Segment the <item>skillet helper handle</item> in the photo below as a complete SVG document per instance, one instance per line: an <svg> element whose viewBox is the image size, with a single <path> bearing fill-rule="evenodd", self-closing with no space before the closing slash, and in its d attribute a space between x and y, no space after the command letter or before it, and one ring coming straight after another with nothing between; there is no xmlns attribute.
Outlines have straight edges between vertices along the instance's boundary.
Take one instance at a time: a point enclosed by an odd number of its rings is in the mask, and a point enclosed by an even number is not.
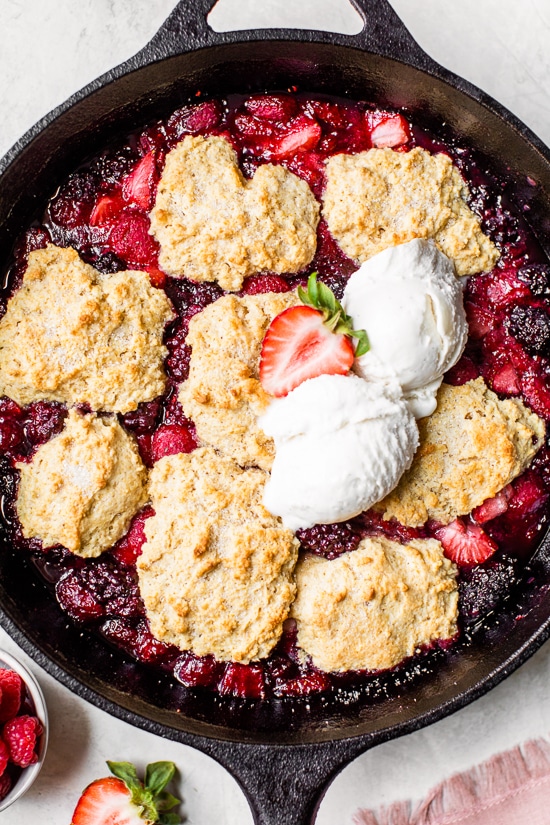
<svg viewBox="0 0 550 825"><path fill-rule="evenodd" d="M216 0L179 0L173 11L141 53L145 63L150 63L205 47L231 42L245 42L251 39L281 39L293 41L312 40L361 48L384 56L408 62L426 71L437 70L438 66L418 44L387 0L348 0L364 20L364 27L358 34L352 35L333 32L293 29L266 29L255 31L216 32L208 25L207 16L216 4Z"/></svg>
<svg viewBox="0 0 550 825"><path fill-rule="evenodd" d="M369 748L370 744L351 739L323 743L286 746L233 743L211 740L206 747L202 744L201 749L206 751L232 774L245 794L253 815L255 825L313 825L320 802L333 778L352 760Z"/></svg>

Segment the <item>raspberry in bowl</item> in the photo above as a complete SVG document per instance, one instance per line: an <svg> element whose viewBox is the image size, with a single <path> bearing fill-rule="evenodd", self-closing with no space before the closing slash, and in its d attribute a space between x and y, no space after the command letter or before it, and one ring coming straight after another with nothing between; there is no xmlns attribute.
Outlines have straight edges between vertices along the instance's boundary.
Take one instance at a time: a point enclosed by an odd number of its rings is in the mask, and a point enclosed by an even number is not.
<svg viewBox="0 0 550 825"><path fill-rule="evenodd" d="M45 699L39 683L26 666L8 652L0 650L0 723L2 728L0 743L0 812L6 809L27 792L36 779L42 767L46 753L48 738L48 717Z"/></svg>

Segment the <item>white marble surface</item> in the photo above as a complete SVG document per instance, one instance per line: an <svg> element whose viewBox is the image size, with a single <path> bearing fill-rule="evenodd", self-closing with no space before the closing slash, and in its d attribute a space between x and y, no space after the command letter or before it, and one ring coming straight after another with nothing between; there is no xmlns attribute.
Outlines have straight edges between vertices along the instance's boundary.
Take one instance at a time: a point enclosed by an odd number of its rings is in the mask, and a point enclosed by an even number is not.
<svg viewBox="0 0 550 825"><path fill-rule="evenodd" d="M172 0L0 0L0 155L41 116L91 79L143 47L176 3ZM374 805L405 797L420 798L434 782L533 736L550 733L550 649L547 645L514 675L487 696L457 714L429 728L379 747L356 760L340 776L328 791L318 817L318 825L351 825L352 812L359 806ZM242 793L224 770L196 751L137 730L84 703L31 663L46 692L51 718L50 747L42 774L26 797L1 815L4 825L34 825L38 822L67 825L81 788L104 772L104 759L129 759L141 766L154 759L171 758L180 766L184 809L189 825L249 825L252 820ZM392 0L392 4L420 43L435 59L482 87L507 106L550 144L550 0ZM210 19L216 29L283 24L356 32L357 16L344 0L222 0ZM15 645L0 631L0 646L15 652Z"/></svg>

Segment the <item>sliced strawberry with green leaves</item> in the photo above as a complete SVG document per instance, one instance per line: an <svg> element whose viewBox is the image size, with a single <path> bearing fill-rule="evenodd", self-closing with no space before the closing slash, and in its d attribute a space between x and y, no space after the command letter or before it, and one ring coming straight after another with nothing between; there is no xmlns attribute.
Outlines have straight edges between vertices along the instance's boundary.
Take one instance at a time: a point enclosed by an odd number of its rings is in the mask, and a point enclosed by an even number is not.
<svg viewBox="0 0 550 825"><path fill-rule="evenodd" d="M155 152L151 151L142 158L135 168L124 180L122 186L122 196L126 201L134 203L146 212L151 208L155 189L158 179L156 164Z"/></svg>
<svg viewBox="0 0 550 825"><path fill-rule="evenodd" d="M441 543L446 557L460 566L470 566L479 564L487 560L497 549L497 545L483 530L478 524L458 518L449 524L438 528L434 532L436 537Z"/></svg>
<svg viewBox="0 0 550 825"><path fill-rule="evenodd" d="M106 762L114 776L95 780L85 789L78 802L71 821L71 825L138 825L160 823L160 825L176 825L182 820L176 813L168 813L181 802L165 790L175 773L174 762L162 761L147 765L144 783L139 780L134 766L127 762Z"/></svg>
<svg viewBox="0 0 550 825"><path fill-rule="evenodd" d="M283 397L305 380L324 374L347 374L355 359L369 350L369 345L365 330L353 331L351 318L346 314L329 287L317 281L316 273L312 273L308 280L307 291L299 286L298 295L303 304L288 308L273 319L264 338L260 360L260 380L264 389L273 396ZM353 347L352 336L358 339L357 349Z"/></svg>

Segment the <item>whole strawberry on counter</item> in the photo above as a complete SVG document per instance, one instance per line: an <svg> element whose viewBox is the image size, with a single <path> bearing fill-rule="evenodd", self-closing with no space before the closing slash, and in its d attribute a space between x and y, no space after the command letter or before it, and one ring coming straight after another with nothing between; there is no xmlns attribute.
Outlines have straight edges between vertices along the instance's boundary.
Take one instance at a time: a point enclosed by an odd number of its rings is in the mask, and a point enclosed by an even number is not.
<svg viewBox="0 0 550 825"><path fill-rule="evenodd" d="M285 396L305 380L323 375L347 374L356 358L368 352L369 346L366 330L353 330L352 321L327 285L317 281L317 273L312 273L308 278L307 291L299 286L298 295L303 304L288 308L273 319L264 337L260 361L260 381L266 391L276 397ZM357 347L353 345L351 338L357 338Z"/></svg>
<svg viewBox="0 0 550 825"><path fill-rule="evenodd" d="M150 825L176 825L181 822L181 816L170 811L180 804L180 800L164 790L174 776L176 769L174 763L169 761L161 761L149 764L146 769L145 780L141 783L133 764L126 762L106 762L113 776L99 779L91 783L83 792L77 804L70 825Z"/></svg>

